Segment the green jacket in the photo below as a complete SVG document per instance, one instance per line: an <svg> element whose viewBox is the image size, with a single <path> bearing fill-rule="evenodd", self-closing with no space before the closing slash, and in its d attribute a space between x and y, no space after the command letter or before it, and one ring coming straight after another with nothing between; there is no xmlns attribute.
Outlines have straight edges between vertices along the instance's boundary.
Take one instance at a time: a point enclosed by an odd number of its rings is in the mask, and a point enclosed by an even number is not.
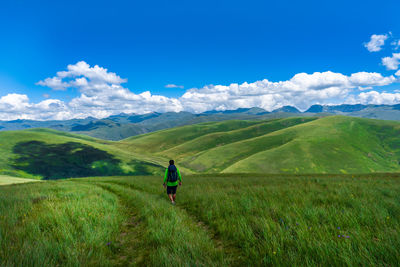
<svg viewBox="0 0 400 267"><path fill-rule="evenodd" d="M182 182L182 179L179 169L176 167L177 168L178 180L174 182L169 182L168 180L167 185L168 186L176 186L178 185L178 181ZM165 172L164 179L164 184L166 183L168 176L168 169L167 167Z"/></svg>

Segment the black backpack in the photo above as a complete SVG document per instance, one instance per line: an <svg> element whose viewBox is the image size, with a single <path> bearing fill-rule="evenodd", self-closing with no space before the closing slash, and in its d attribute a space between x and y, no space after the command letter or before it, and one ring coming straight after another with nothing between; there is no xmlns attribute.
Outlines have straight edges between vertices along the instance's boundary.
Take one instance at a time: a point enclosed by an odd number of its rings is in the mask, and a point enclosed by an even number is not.
<svg viewBox="0 0 400 267"><path fill-rule="evenodd" d="M178 180L178 176L177 169L175 165L170 165L168 168L168 181L171 182L176 182Z"/></svg>

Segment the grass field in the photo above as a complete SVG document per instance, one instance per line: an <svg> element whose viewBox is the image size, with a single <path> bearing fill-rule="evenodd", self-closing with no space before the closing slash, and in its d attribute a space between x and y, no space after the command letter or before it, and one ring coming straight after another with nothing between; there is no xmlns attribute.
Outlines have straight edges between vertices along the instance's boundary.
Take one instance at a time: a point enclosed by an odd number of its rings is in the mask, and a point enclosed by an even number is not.
<svg viewBox="0 0 400 267"><path fill-rule="evenodd" d="M355 266L397 266L400 260L400 174L336 175L265 175L222 174L185 176L183 186L178 189L177 206L170 205L162 187L160 177L120 177L88 178L4 186L0 186L0 266L6 266L95 265L182 266L248 266L271 265L296 266Z"/></svg>
<svg viewBox="0 0 400 267"><path fill-rule="evenodd" d="M19 131L0 131L0 174L28 178L58 179L76 177L120 175L161 175L170 158L175 159L184 174L209 173L290 173L294 174L311 173L361 173L400 172L400 122L386 121L340 116L320 117L298 117L260 121L243 121L237 120L218 122L209 122L168 129L128 138L117 142L104 140L47 129L34 129Z"/></svg>
<svg viewBox="0 0 400 267"><path fill-rule="evenodd" d="M181 165L194 172L219 173L354 173L387 172L400 172L400 136L400 123L396 122L338 116L331 116L322 118L310 117L291 118L262 121L247 125L239 125L237 121L228 121L224 122L193 125L175 128L126 139L118 142L135 151L140 151L144 154L154 154L162 157L176 159Z"/></svg>
<svg viewBox="0 0 400 267"><path fill-rule="evenodd" d="M85 170L98 170L98 175L107 175L107 173L115 173L115 168L106 168L100 164L103 159L114 157L119 163L115 164L119 172L142 174L144 166L149 174L162 172L160 164L166 164L167 160L163 160L156 156L147 156L115 146L115 142L98 139L89 136L72 134L48 129L31 129L20 131L4 131L0 132L0 174L29 178L46 178L41 168L45 170L51 170L55 173L58 171L65 171L56 177L50 179L66 178L82 176ZM92 163L85 168L75 168L81 163L92 157ZM14 160L19 157L26 160L20 164L22 168L15 167ZM69 176L67 170L76 169L75 175ZM31 163L32 168L26 168L29 164L27 163ZM79 150L85 152L78 155ZM98 155L103 156L99 160ZM19 154L22 150L23 155Z"/></svg>

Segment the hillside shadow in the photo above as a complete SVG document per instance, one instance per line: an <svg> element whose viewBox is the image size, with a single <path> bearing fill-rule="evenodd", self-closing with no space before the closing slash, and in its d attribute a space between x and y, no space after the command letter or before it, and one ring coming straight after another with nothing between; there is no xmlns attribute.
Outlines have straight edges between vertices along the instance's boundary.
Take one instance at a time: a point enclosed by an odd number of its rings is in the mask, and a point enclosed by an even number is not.
<svg viewBox="0 0 400 267"><path fill-rule="evenodd" d="M13 152L16 156L12 163L13 167L31 174L40 175L45 179L56 179L74 177L101 176L112 175L120 175L124 174L123 170L119 167L120 161L112 155L105 151L95 148L91 146L75 142L71 142L60 144L48 144L44 142L36 141L18 142L13 148Z"/></svg>
<svg viewBox="0 0 400 267"><path fill-rule="evenodd" d="M157 170L161 171L161 174L163 174L164 167L163 167L159 165L148 162L144 162L136 160L131 160L129 163L130 166L133 167L134 171L133 170L132 175L138 175L143 176L154 175L154 171Z"/></svg>

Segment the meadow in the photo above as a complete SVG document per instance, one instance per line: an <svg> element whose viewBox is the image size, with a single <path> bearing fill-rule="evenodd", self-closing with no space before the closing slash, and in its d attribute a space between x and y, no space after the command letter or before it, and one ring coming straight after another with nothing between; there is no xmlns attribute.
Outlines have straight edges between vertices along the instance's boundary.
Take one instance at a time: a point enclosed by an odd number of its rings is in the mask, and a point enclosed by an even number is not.
<svg viewBox="0 0 400 267"><path fill-rule="evenodd" d="M199 174L184 177L183 186L178 189L177 205L173 206L168 202L160 176L111 177L95 177L0 186L0 266L81 266L127 266L257 266L266 265L295 266L355 266L396 266L400 261L400 174L326 175L304 175Z"/></svg>
<svg viewBox="0 0 400 267"><path fill-rule="evenodd" d="M328 117L296 117L258 121L235 120L219 122L208 122L167 129L131 137L120 141L110 141L48 129L31 129L19 131L0 131L0 174L35 179L59 179L76 177L130 175L161 175L171 158L179 162L180 170L186 174L213 173L316 173L383 173L400 171L400 122L387 121L338 116Z"/></svg>

